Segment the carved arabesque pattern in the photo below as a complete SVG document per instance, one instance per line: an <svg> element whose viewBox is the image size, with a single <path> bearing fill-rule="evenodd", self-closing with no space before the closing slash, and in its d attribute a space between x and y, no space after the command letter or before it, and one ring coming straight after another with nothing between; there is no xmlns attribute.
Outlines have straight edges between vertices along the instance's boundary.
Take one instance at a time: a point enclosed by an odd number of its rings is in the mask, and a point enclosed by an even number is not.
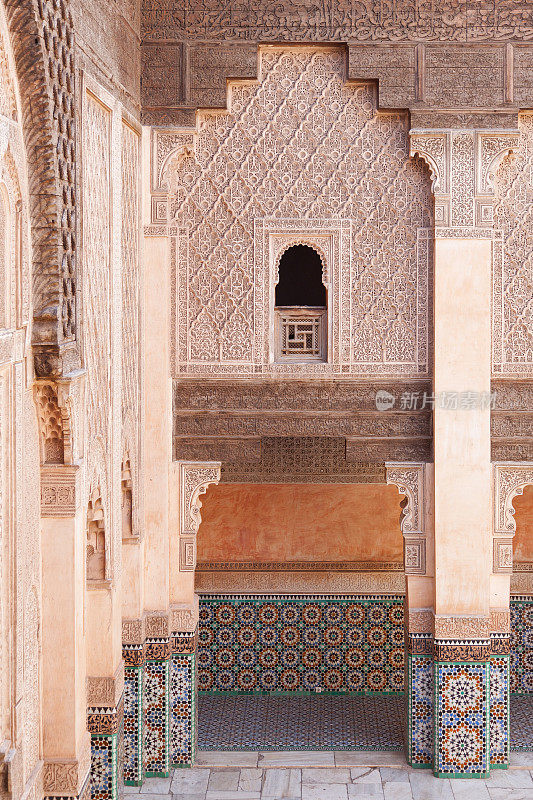
<svg viewBox="0 0 533 800"><path fill-rule="evenodd" d="M499 168L495 181L499 195L495 210L495 226L503 231L503 255L494 261L494 328L493 332L494 348L494 360L493 369L496 374L533 376L533 269L533 238L530 233L533 228L533 114L523 114L520 119L520 135L515 157L507 157Z"/></svg>
<svg viewBox="0 0 533 800"><path fill-rule="evenodd" d="M134 498L133 508L132 533L138 533L140 492L138 487L139 475L140 437L140 406L141 402L139 316L140 292L139 283L139 137L137 133L123 122L122 129L122 224L121 230L122 273L122 427L123 449L128 455L128 469L130 473L130 502Z"/></svg>
<svg viewBox="0 0 533 800"><path fill-rule="evenodd" d="M513 499L517 496L522 494L525 487L533 483L533 463L509 463L494 464L494 472L495 484L494 488L495 504L495 535L505 534L512 537L516 530L516 522L514 515Z"/></svg>
<svg viewBox="0 0 533 800"><path fill-rule="evenodd" d="M111 405L110 387L111 383L110 342L111 274L110 249L111 245L110 174L110 147L111 113L88 92L84 100L83 134L84 202L84 312L85 346L87 374L86 383L86 409L88 453L89 461L93 464L95 444L99 440L107 453L109 438L109 416Z"/></svg>
<svg viewBox="0 0 533 800"><path fill-rule="evenodd" d="M424 463L397 463L387 462L386 467L386 482L397 486L399 493L405 495L405 499L402 503L401 529L404 537L404 564L406 574L426 574L426 546L424 524L424 487L425 467Z"/></svg>
<svg viewBox="0 0 533 800"><path fill-rule="evenodd" d="M347 86L343 51L308 47L299 49L275 48L261 51L261 80L253 84L232 84L229 97L230 114L200 112L195 147L184 150L183 136L175 134L180 157L175 165L169 152L168 133L161 139L165 154L153 157L157 170L166 158L165 181L172 186L169 220L178 227L178 239L173 251L174 268L175 368L177 372L247 372L257 363L268 371L269 353L262 335L257 339L257 329L268 324L271 286L264 269L265 257L258 258L254 222L269 220L284 222L285 233L293 232L294 243L303 240L301 220L319 220L325 234L329 220L352 222L347 255L336 278L338 296L348 301L347 316L339 311L332 326L349 372L364 374L414 374L427 372L427 354L418 344L427 337L427 309L422 301L417 327L416 309L421 295L428 294L427 274L419 287L417 229L432 227L432 202L425 166L408 158L407 117L394 113L376 115L376 100L373 86ZM340 362L330 365L309 365L308 371L340 371Z"/></svg>
<svg viewBox="0 0 533 800"><path fill-rule="evenodd" d="M65 365L57 354L57 345L73 340L76 334L75 302L76 298L76 240L75 154L74 49L73 28L69 0L27 0L6 0L5 7L20 87L22 125L27 153L30 191L33 255L33 341L37 346L34 354L37 374L43 377L62 371ZM66 371L78 362L70 354Z"/></svg>

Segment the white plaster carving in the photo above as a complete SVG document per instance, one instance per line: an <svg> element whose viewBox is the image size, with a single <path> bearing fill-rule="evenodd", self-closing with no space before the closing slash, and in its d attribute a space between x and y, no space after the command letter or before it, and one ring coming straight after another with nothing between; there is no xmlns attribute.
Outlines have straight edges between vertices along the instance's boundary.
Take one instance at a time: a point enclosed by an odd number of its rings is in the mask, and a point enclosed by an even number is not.
<svg viewBox="0 0 533 800"><path fill-rule="evenodd" d="M201 520L201 503L200 496L205 493L209 485L219 483L221 466L220 462L186 462L180 461L179 466L180 551L180 571L194 571L196 564L196 536Z"/></svg>
<svg viewBox="0 0 533 800"><path fill-rule="evenodd" d="M506 157L498 170L495 182L497 198L494 213L495 227L501 231L498 241L494 243L493 276L493 370L497 375L524 377L533 376L533 305L533 239L531 232L533 225L533 114L526 113L519 116L519 141L512 158Z"/></svg>
<svg viewBox="0 0 533 800"><path fill-rule="evenodd" d="M435 195L435 221L437 228L460 227L468 229L483 226L492 227L495 195L494 186L494 176L503 158L518 147L518 131L489 131L467 130L425 131L413 129L411 133L411 154L419 156L428 164L433 180L432 188Z"/></svg>
<svg viewBox="0 0 533 800"><path fill-rule="evenodd" d="M533 462L501 462L493 464L493 475L494 487L493 491L494 503L494 549L493 572L512 573L512 542L516 529L516 523L514 516L513 498L522 494L525 487L533 483Z"/></svg>
<svg viewBox="0 0 533 800"><path fill-rule="evenodd" d="M401 528L404 539L404 561L406 574L426 574L426 544L424 526L424 485L425 463L412 463L386 462L386 483L397 486L399 493L405 495L406 501L401 521Z"/></svg>
<svg viewBox="0 0 533 800"><path fill-rule="evenodd" d="M396 112L376 114L376 93L371 85L346 85L345 58L341 50L308 45L297 50L273 46L260 51L260 81L231 85L229 112L198 111L196 131L154 129L152 141L153 211L169 192L168 225L151 225L152 234L171 237L172 298L171 322L173 374L286 374L423 375L428 373L429 298L433 249L418 238L418 231L432 229L432 202L424 165L409 160L406 117ZM295 365L273 363L270 344L272 296L278 252L272 252L271 243L277 237L279 249L300 241L324 253L331 311L331 357L325 362ZM161 223L159 210L152 222Z"/></svg>

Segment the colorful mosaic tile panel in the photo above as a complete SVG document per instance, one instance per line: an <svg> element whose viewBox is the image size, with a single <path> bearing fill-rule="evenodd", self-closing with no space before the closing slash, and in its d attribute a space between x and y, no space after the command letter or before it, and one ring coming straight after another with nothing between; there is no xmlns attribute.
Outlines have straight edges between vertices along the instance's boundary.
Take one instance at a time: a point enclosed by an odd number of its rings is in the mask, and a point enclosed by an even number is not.
<svg viewBox="0 0 533 800"><path fill-rule="evenodd" d="M111 734L107 735L91 735L91 773L90 777L91 795L91 800L117 800L118 794L117 755L117 746L118 734Z"/></svg>
<svg viewBox="0 0 533 800"><path fill-rule="evenodd" d="M144 666L143 687L143 705L144 709L143 744L144 772L146 776L168 776L170 767L169 748L169 660L163 661L146 661Z"/></svg>
<svg viewBox="0 0 533 800"><path fill-rule="evenodd" d="M172 653L170 668L170 738L171 760L173 766L183 766L192 765L196 746L196 693L195 662L196 658L194 654Z"/></svg>
<svg viewBox="0 0 533 800"><path fill-rule="evenodd" d="M404 750L405 706L404 697L390 694L372 695L288 695L245 695L211 694L199 696L199 720L198 745L200 749L216 750Z"/></svg>
<svg viewBox="0 0 533 800"><path fill-rule="evenodd" d="M142 748L142 667L125 667L124 714L124 780L126 785L139 785L143 781Z"/></svg>
<svg viewBox="0 0 533 800"><path fill-rule="evenodd" d="M435 670L435 774L442 776L451 776L486 777L489 771L489 727L488 720L489 698L489 662L472 663L436 662Z"/></svg>
<svg viewBox="0 0 533 800"><path fill-rule="evenodd" d="M198 689L203 692L280 692L374 693L404 692L404 616L402 596L296 596L205 595L200 598L199 642L198 649Z"/></svg>
<svg viewBox="0 0 533 800"><path fill-rule="evenodd" d="M511 751L533 751L533 694L520 694L518 695L512 695L510 699L510 729Z"/></svg>
<svg viewBox="0 0 533 800"><path fill-rule="evenodd" d="M510 734L509 727L509 656L491 657L490 664L490 761L491 767L506 767L509 763Z"/></svg>
<svg viewBox="0 0 533 800"><path fill-rule="evenodd" d="M533 693L533 597L513 597L510 604L511 618L511 653L510 676L510 689L512 693Z"/></svg>
<svg viewBox="0 0 533 800"><path fill-rule="evenodd" d="M433 764L434 698L434 666L433 657L426 655L408 655L407 685L408 705L408 725L407 758L409 765L421 767L428 767Z"/></svg>

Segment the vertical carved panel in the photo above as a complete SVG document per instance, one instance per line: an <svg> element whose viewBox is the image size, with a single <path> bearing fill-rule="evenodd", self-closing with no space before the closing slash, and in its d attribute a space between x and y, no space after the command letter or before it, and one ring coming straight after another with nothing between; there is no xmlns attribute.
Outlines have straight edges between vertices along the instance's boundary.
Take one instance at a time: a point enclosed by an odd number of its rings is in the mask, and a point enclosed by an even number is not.
<svg viewBox="0 0 533 800"><path fill-rule="evenodd" d="M123 458L128 457L130 504L134 500L134 516L131 521L131 531L138 534L139 524L139 510L138 506L140 499L138 490L140 445L140 364L139 313L140 301L139 278L139 136L129 126L122 123L122 211L121 215L122 289L122 416Z"/></svg>
<svg viewBox="0 0 533 800"><path fill-rule="evenodd" d="M506 158L498 171L496 181L499 197L495 211L495 226L503 231L503 252L494 265L494 358L493 371L498 374L523 376L533 376L533 274L533 239L531 232L533 225L533 114L523 114L520 119L520 137L515 156Z"/></svg>
<svg viewBox="0 0 533 800"><path fill-rule="evenodd" d="M106 463L110 449L111 371L110 349L111 345L110 313L111 309L111 173L110 169L111 111L87 91L84 98L83 135L83 188L84 304L85 357L87 370L86 387L87 460L88 479L92 484L100 483L101 499L105 506L107 499Z"/></svg>

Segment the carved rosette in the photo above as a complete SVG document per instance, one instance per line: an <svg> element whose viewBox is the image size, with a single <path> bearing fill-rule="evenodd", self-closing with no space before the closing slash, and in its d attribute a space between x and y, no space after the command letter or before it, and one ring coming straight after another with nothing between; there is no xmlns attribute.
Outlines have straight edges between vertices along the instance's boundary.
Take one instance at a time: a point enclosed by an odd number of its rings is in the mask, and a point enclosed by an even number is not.
<svg viewBox="0 0 533 800"><path fill-rule="evenodd" d="M179 462L180 520L180 570L186 572L194 571L196 564L196 536L201 520L200 510L201 506L200 496L205 493L209 485L219 483L221 472L221 462Z"/></svg>
<svg viewBox="0 0 533 800"><path fill-rule="evenodd" d="M410 134L410 155L422 158L429 167L433 181L432 187L435 197L435 223L441 237L458 235L457 229L461 229L461 236L468 236L468 230L477 227L491 229L493 222L495 194L494 189L494 176L503 158L518 147L518 130L482 131L472 129L439 131L413 129Z"/></svg>
<svg viewBox="0 0 533 800"><path fill-rule="evenodd" d="M494 464L493 474L494 484L494 510L493 573L513 573L513 547L512 542L516 529L516 523L514 516L513 499L517 496L522 494L525 487L533 483L533 462L503 462Z"/></svg>
<svg viewBox="0 0 533 800"><path fill-rule="evenodd" d="M422 575L426 573L426 537L423 520L424 508L424 481L425 463L393 462L386 462L386 483L396 486L400 494L405 495L407 501L403 513L401 524L402 533L404 538L404 559L405 573Z"/></svg>

